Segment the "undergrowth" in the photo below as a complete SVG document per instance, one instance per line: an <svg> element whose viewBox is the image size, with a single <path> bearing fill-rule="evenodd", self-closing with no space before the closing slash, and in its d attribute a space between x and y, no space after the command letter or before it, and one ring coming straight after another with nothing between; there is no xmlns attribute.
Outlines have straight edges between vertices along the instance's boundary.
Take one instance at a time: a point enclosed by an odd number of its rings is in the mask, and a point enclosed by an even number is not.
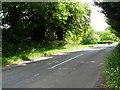
<svg viewBox="0 0 120 90"><path fill-rule="evenodd" d="M105 63L105 70L106 82L108 86L108 87L113 88L116 90L120 90L120 43L113 51L111 55L107 57L107 59Z"/></svg>
<svg viewBox="0 0 120 90"><path fill-rule="evenodd" d="M8 53L7 56L5 52L3 55L2 60L2 66L4 66L12 64L16 64L23 61L31 61L38 58L45 56L47 56L51 55L55 53L66 51L77 49L88 47L91 47L96 45L98 44L92 44L88 45L69 45L61 46L53 48L52 47L50 48L45 47L47 48L40 48L42 47L38 48L40 47L28 49L28 48L26 45L27 49L26 49L22 51L17 51L19 50L14 51L10 51L10 50L6 52Z"/></svg>

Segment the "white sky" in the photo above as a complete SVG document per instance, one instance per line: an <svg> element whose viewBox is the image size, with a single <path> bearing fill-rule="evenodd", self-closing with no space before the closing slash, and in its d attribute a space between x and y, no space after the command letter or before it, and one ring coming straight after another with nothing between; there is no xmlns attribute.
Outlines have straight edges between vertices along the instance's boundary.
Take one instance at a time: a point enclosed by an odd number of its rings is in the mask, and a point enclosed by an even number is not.
<svg viewBox="0 0 120 90"><path fill-rule="evenodd" d="M93 6L94 2L93 4L93 0L82 0L80 1L89 3L92 9L91 22L91 26L97 31L101 31L105 30L105 29L108 25L105 21L105 15L102 13L101 13L97 11L101 9L101 8Z"/></svg>

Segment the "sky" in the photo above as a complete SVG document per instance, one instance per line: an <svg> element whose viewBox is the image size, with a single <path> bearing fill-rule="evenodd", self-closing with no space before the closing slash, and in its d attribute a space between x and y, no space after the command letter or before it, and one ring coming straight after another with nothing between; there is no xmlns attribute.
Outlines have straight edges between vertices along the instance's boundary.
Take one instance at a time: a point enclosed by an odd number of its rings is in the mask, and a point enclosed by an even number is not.
<svg viewBox="0 0 120 90"><path fill-rule="evenodd" d="M85 2L89 3L92 9L91 22L91 26L97 31L101 31L105 30L105 29L108 25L105 21L105 15L102 13L101 13L97 11L102 9L101 8L93 6L94 3L93 0L80 0L84 3L87 3Z"/></svg>

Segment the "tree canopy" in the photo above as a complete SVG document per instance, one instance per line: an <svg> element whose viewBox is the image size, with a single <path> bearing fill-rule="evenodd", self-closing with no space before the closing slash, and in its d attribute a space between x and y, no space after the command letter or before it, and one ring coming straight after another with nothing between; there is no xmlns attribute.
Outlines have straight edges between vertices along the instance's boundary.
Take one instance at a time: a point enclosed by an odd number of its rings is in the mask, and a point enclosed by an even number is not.
<svg viewBox="0 0 120 90"><path fill-rule="evenodd" d="M95 4L103 9L102 12L106 15L107 19L107 24L108 22L109 26L110 24L113 29L113 32L118 36L120 37L120 2L96 2Z"/></svg>
<svg viewBox="0 0 120 90"><path fill-rule="evenodd" d="M115 34L110 31L113 30L111 27L109 27L105 29L106 30L99 33L100 35L100 40L102 41L104 41L109 42L107 41L111 42L110 41L114 42L112 41L117 41L117 38Z"/></svg>
<svg viewBox="0 0 120 90"><path fill-rule="evenodd" d="M52 42L56 41L56 40L61 42L62 40L62 43L67 43L65 42L71 41L69 39L73 40L77 42L80 42L80 38L81 40L83 34L87 32L90 25L91 8L90 7L88 4L83 4L80 2L35 2L3 2L2 5L2 15L3 39L3 54L4 56L4 52L11 51L9 48L15 49L13 50L18 51L18 49L23 49L23 50L27 47L28 50L28 47L38 47L47 47L51 46ZM71 34L74 37L72 38L71 39ZM28 45L24 48L22 48L26 45ZM60 44L58 45L62 45L64 44ZM32 44L35 43L34 45Z"/></svg>

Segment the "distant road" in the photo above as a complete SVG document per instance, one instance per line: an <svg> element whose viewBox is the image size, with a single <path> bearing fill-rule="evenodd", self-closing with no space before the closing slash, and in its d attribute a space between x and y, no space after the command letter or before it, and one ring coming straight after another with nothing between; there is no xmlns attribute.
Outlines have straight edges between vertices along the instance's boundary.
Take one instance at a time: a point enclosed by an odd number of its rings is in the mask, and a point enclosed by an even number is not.
<svg viewBox="0 0 120 90"><path fill-rule="evenodd" d="M103 66L103 61L107 55L111 52L116 45L116 44L114 45L110 45L112 46L105 45L94 47L84 49L70 52L58 53L60 54L53 55L49 58L45 60L40 61L22 65L14 68L8 69L4 69L2 74L3 78L2 82L3 84L3 88L94 88L99 79L101 74L103 70L102 68Z"/></svg>

